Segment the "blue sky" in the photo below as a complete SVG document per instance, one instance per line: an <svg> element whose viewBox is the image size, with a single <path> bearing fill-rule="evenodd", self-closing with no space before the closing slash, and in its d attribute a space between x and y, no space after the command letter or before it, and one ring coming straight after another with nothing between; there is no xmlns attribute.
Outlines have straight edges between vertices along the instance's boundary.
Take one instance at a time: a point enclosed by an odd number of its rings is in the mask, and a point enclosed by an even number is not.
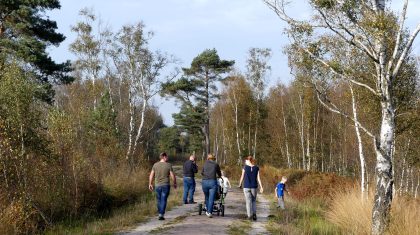
<svg viewBox="0 0 420 235"><path fill-rule="evenodd" d="M75 58L68 50L68 46L75 38L75 34L70 31L70 26L75 24L79 18L78 14L79 10L85 7L93 8L96 13L114 30L118 30L123 24L131 24L143 21L148 29L156 33L151 42L151 47L166 52L175 56L181 61L181 66L187 67L195 56L206 49L216 48L221 58L236 61L236 68L241 71L245 71L245 63L249 47L267 47L273 49L273 56L270 62L272 70L268 84L272 86L279 82L287 83L291 78L287 64L287 59L282 53L282 49L288 42L287 36L283 34L284 23L260 0L113 0L61 0L62 9L49 12L50 18L57 21L60 32L66 35L67 39L57 48L50 48L51 55L57 62ZM173 125L172 114L178 110L174 102L156 98L154 102L159 108L167 125ZM418 13L420 6L420 0L410 0L410 9L408 13L408 25L414 27L415 20L419 20ZM307 17L309 10L302 0L294 1L290 11L292 15L299 17ZM395 1L394 7L400 9L401 1ZM420 49L416 45L413 52L420 55Z"/></svg>

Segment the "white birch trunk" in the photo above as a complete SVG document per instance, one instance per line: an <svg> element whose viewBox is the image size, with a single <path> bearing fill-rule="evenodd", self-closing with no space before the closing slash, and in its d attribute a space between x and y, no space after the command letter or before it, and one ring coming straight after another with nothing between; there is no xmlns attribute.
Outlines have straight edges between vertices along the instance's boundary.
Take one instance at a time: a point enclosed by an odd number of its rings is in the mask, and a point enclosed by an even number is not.
<svg viewBox="0 0 420 235"><path fill-rule="evenodd" d="M285 142L286 154L287 158L288 168L291 168L292 166L290 155L288 141L288 135L286 121L284 110L283 94L281 94L281 106L282 114L283 124L285 136Z"/></svg>
<svg viewBox="0 0 420 235"><path fill-rule="evenodd" d="M306 154L307 156L307 168L305 168L309 171L311 168L311 163L310 146L310 126L308 122L307 140L306 142L307 142Z"/></svg>
<svg viewBox="0 0 420 235"><path fill-rule="evenodd" d="M404 178L405 166L405 158L403 158L403 162L401 168L402 168L401 172L401 176L399 190L398 190L399 192L400 197L402 195L403 187Z"/></svg>
<svg viewBox="0 0 420 235"><path fill-rule="evenodd" d="M129 161L130 161L130 157L133 143L133 135L135 122L134 124L135 119L134 116L135 115L134 112L133 95L131 89L129 88L128 94L129 112L130 118L129 122L128 141L128 146L126 154L126 160Z"/></svg>
<svg viewBox="0 0 420 235"><path fill-rule="evenodd" d="M419 185L420 185L420 176L418 172L417 175L417 185L415 191L414 197L417 198Z"/></svg>
<svg viewBox="0 0 420 235"><path fill-rule="evenodd" d="M305 146L303 128L304 130L303 123L303 113L302 116L302 124L299 120L294 102L292 100L292 105L295 115L296 122L298 126L298 128L300 139L302 155L302 169L306 170L306 165L305 150ZM299 99L301 103L301 97L299 93Z"/></svg>
<svg viewBox="0 0 420 235"><path fill-rule="evenodd" d="M233 93L233 101L232 105L234 110L235 117L234 121L235 120L236 139L237 148L238 152L238 164L240 164L242 160L241 159L242 155L240 143L239 129L238 118L238 104L235 92L231 92Z"/></svg>
<svg viewBox="0 0 420 235"><path fill-rule="evenodd" d="M353 117L355 121L354 126L355 124L355 130L358 143L359 158L360 162L361 180L360 184L361 190L361 195L362 201L365 197L365 191L366 193L365 186L365 159L363 149L363 144L359 128L358 118L357 111L356 101L353 89L351 84L349 84L350 90L351 91L352 103Z"/></svg>

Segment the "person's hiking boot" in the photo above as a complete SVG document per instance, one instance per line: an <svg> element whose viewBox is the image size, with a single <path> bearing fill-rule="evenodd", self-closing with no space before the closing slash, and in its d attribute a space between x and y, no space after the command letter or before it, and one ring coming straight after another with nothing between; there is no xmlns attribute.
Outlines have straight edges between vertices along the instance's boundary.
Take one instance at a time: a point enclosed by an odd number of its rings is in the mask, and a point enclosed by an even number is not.
<svg viewBox="0 0 420 235"><path fill-rule="evenodd" d="M190 201L190 202L187 203L189 204L196 204L198 203L194 201Z"/></svg>
<svg viewBox="0 0 420 235"><path fill-rule="evenodd" d="M257 217L255 213L254 213L252 217L252 220L256 221L257 219Z"/></svg>
<svg viewBox="0 0 420 235"><path fill-rule="evenodd" d="M165 220L164 216L161 214L159 214L158 220Z"/></svg>
<svg viewBox="0 0 420 235"><path fill-rule="evenodd" d="M212 218L212 214L208 212L206 212L206 214L208 218Z"/></svg>

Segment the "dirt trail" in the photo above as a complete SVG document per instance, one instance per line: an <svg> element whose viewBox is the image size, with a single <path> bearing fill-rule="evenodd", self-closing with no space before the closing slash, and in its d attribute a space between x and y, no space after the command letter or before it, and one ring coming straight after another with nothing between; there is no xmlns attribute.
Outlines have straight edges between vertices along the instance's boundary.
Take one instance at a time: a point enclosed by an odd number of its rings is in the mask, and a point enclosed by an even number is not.
<svg viewBox="0 0 420 235"><path fill-rule="evenodd" d="M195 234L216 234L218 235L227 234L230 225L237 225L246 218L246 212L243 193L241 189L233 189L229 192L225 201L225 215L224 217L213 215L213 218L209 218L204 214L198 216L197 204L184 205L176 207L166 213L165 216L166 220L162 221L157 220L154 216L150 221L139 225L131 231L122 234L134 235L141 234L180 234L184 235ZM257 211L258 219L256 222L252 222L252 228L249 234L268 234L265 228L269 211L269 201L260 195L258 197L258 206ZM195 195L195 201L199 202L199 203L204 201L204 195L201 188L201 184L198 180Z"/></svg>

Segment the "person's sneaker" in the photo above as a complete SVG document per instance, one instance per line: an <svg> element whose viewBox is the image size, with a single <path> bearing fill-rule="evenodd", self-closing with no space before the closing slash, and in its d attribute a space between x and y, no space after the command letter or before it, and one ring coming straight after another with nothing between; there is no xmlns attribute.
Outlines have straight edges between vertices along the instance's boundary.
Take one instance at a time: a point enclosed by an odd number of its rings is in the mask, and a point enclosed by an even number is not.
<svg viewBox="0 0 420 235"><path fill-rule="evenodd" d="M158 220L165 220L164 216L161 214L159 214Z"/></svg>
<svg viewBox="0 0 420 235"><path fill-rule="evenodd" d="M183 204L190 204L188 202L184 201Z"/></svg>
<svg viewBox="0 0 420 235"><path fill-rule="evenodd" d="M256 214L253 214L252 219L252 220L256 221L257 219L257 218Z"/></svg>
<svg viewBox="0 0 420 235"><path fill-rule="evenodd" d="M248 220L252 221L252 217L247 217Z"/></svg>
<svg viewBox="0 0 420 235"><path fill-rule="evenodd" d="M212 218L212 214L207 212L206 213L206 214L208 218Z"/></svg>
<svg viewBox="0 0 420 235"><path fill-rule="evenodd" d="M196 204L198 203L194 201L190 201L190 202L187 203L189 204Z"/></svg>

